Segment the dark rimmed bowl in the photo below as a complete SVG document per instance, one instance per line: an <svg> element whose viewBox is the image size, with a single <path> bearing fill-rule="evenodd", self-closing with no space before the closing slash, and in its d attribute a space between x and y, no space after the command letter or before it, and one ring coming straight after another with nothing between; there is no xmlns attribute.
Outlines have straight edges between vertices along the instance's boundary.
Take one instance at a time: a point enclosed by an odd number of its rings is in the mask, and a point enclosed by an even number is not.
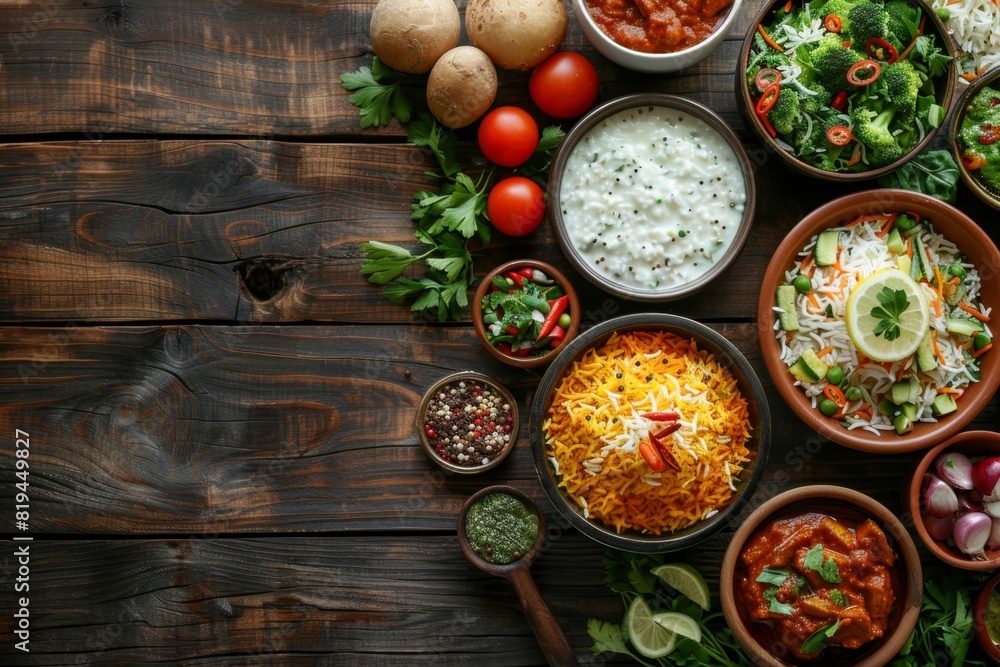
<svg viewBox="0 0 1000 667"><path fill-rule="evenodd" d="M749 235L753 219L756 199L753 167L737 135L717 114L707 107L687 99L667 94L649 93L624 96L604 103L587 114L571 129L554 154L547 191L547 213L563 253L578 272L597 287L623 298L646 302L664 302L679 299L697 292L725 271L739 254ZM572 150L583 136L605 119L621 111L648 106L672 108L694 116L706 123L720 134L736 155L742 172L745 191L744 208L739 227L731 244L712 268L698 277L680 286L655 290L640 289L612 281L592 269L577 251L566 228L560 201L563 174Z"/></svg>
<svg viewBox="0 0 1000 667"><path fill-rule="evenodd" d="M783 148L765 129L755 111L755 103L746 80L746 75L750 52L757 34L755 27L765 22L770 14L785 5L786 0L773 0L760 10L751 23L739 54L735 70L735 89L737 93L737 103L746 122L769 151L775 153L780 160L799 173L816 178L837 182L854 183L875 179L900 167L930 144L940 128L930 128L923 140L900 159L888 165L859 172L832 172L810 165ZM925 34L934 32L938 46L948 53L953 51L952 43L937 13L923 0L906 0L912 4L918 5L928 19ZM952 107L954 87L957 78L955 64L953 60L948 66L947 72L936 84L936 101L944 110L944 115L946 119Z"/></svg>
<svg viewBox="0 0 1000 667"><path fill-rule="evenodd" d="M428 457L444 470L461 474L477 474L495 468L509 455L516 445L519 428L519 410L516 400L505 387L486 375L472 371L462 371L445 376L427 390L420 401L416 416L416 427L421 445ZM509 441L501 454L486 464L474 466L462 466L443 459L435 450L424 430L424 420L428 406L434 395L445 385L465 380L487 384L506 400L511 409L512 422Z"/></svg>
<svg viewBox="0 0 1000 667"><path fill-rule="evenodd" d="M501 265L490 272L481 280L472 300L472 316L474 328L478 339L485 349L495 358L511 366L522 368L533 368L549 363L578 333L582 312L577 292L563 273L548 263L537 260L526 259L511 261ZM540 270L555 281L569 297L569 312L573 321L561 343L544 355L520 357L503 353L487 341L481 303L483 298L488 292L492 280L496 275L505 273L519 267L526 266Z"/></svg>
<svg viewBox="0 0 1000 667"><path fill-rule="evenodd" d="M460 547L467 559L485 572L499 576L507 576L515 570L530 567L537 558L541 552L546 533L544 517L535 502L521 491L509 485L499 484L483 488L476 492L465 501L459 513L457 531ZM538 518L538 532L534 543L530 550L518 559L506 564L497 564L488 562L474 550L469 541L465 528L466 520L469 509L482 498L493 493L500 493L512 496L518 500Z"/></svg>
<svg viewBox="0 0 1000 667"><path fill-rule="evenodd" d="M889 662L905 644L917 622L921 607L923 582L920 560L915 545L902 524L890 510L863 493L838 486L813 485L796 488L769 499L752 512L739 527L726 549L720 575L720 595L724 616L737 641L756 664L765 667L789 667L793 665L821 664L827 667L881 667ZM808 512L820 512L844 521L860 521L871 517L884 532L891 546L899 557L894 565L894 589L897 593L890 619L892 626L882 637L868 643L841 659L826 659L809 663L787 662L781 658L781 645L762 645L750 628L751 621L746 617L739 589L739 572L743 567L740 557L748 541L759 528L773 519L796 516Z"/></svg>
<svg viewBox="0 0 1000 667"><path fill-rule="evenodd" d="M944 441L927 452L919 463L909 482L907 489L907 500L915 528L925 547L936 557L949 565L960 569L976 571L990 571L1000 568L1000 550L985 549L987 561L974 560L954 546L942 541L936 540L930 536L924 523L921 502L924 474L933 471L934 460L942 453L954 451L970 456L1000 456L1000 433L985 431L966 431Z"/></svg>
<svg viewBox="0 0 1000 667"><path fill-rule="evenodd" d="M731 524L758 484L767 460L771 438L771 420L765 392L751 365L735 346L722 335L702 324L686 318L668 314L649 313L622 316L597 325L577 337L552 363L540 383L531 406L530 421L530 440L535 468L546 495L559 512L570 524L595 541L610 547L638 553L664 553L684 549L698 543ZM752 460L736 485L737 489L729 505L710 518L667 535L658 536L642 534L636 531L620 534L598 522L584 517L581 509L558 485L557 475L546 454L542 424L550 405L553 392L573 361L579 359L587 350L604 344L613 334L649 330L667 331L683 338L695 340L699 348L709 352L732 373L748 406L752 437L747 444L751 452Z"/></svg>
<svg viewBox="0 0 1000 667"><path fill-rule="evenodd" d="M973 81L964 91L956 105L956 111L949 130L949 140L963 181L974 194L993 208L1000 209L1000 190L993 189L967 168L963 160L964 151L959 140L960 131L967 107L974 97L986 86L1000 87L1000 65L990 70Z"/></svg>
<svg viewBox="0 0 1000 667"><path fill-rule="evenodd" d="M976 598L973 605L974 625L977 640L983 650L995 664L1000 664L1000 648L989 635L987 624L988 613L987 608L991 596L1000 583L1000 573L996 573L983 587ZM1000 595L1000 589L995 593Z"/></svg>
<svg viewBox="0 0 1000 667"><path fill-rule="evenodd" d="M889 454L909 452L930 447L959 432L985 407L1000 386L1000 355L989 353L981 358L981 382L970 384L958 403L958 410L935 423L917 423L911 432L901 435L889 430L879 436L860 429L849 431L814 408L803 390L795 386L795 380L780 357L780 349L773 328L777 316L773 311L776 287L783 281L784 273L793 267L795 257L812 236L827 228L839 226L864 214L896 210L913 211L934 221L937 228L974 263L983 279L980 300L995 309L1000 307L1000 281L995 279L1000 267L1000 252L986 233L970 218L956 208L936 198L904 190L881 189L857 192L836 199L811 212L789 231L775 252L764 274L757 310L759 340L765 363L777 390L799 418L818 433L844 446L867 452Z"/></svg>

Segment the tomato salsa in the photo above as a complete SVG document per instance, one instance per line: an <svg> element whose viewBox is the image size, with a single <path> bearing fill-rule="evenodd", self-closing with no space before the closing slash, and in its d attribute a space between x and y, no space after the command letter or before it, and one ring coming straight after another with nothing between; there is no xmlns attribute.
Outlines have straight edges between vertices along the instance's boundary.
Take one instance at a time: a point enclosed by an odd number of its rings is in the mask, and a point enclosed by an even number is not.
<svg viewBox="0 0 1000 667"><path fill-rule="evenodd" d="M753 632L768 646L781 646L798 662L827 660L845 649L856 649L881 636L889 629L894 600L893 567L896 557L883 532L874 521L848 522L820 513L808 513L776 520L756 532L741 555L737 576L741 601Z"/></svg>
<svg viewBox="0 0 1000 667"><path fill-rule="evenodd" d="M632 50L649 53L669 53L682 50L698 44L709 36L723 19L723 10L731 4L732 0L586 0L587 7L596 24L615 42Z"/></svg>

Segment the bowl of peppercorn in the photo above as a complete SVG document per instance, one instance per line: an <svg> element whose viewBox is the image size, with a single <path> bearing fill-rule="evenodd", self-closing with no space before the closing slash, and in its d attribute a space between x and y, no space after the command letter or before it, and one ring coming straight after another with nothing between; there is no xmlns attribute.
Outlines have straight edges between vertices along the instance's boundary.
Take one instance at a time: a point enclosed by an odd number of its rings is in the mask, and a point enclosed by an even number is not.
<svg viewBox="0 0 1000 667"><path fill-rule="evenodd" d="M471 371L463 371L446 376L430 387L421 400L417 413L417 426L421 445L431 460L445 470L462 474L475 474L494 468L509 455L517 440L519 417L517 403L507 389L485 375Z"/></svg>

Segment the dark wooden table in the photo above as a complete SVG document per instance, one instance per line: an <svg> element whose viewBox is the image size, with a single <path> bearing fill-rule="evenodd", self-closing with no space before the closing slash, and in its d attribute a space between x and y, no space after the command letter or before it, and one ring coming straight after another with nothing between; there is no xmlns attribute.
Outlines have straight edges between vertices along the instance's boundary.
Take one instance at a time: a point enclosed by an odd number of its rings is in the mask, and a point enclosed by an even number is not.
<svg viewBox="0 0 1000 667"><path fill-rule="evenodd" d="M472 478L442 475L419 448L413 418L422 391L447 372L475 368L507 384L525 407L540 375L500 365L478 346L468 321L439 326L388 302L359 275L360 242L373 239L413 246L410 194L426 185L432 157L407 142L401 126L363 132L338 76L371 61L367 22L375 1L183 0L168 1L9 0L0 12L0 531L34 541L8 542L0 561L0 664L339 665L530 665L543 659L509 584L476 571L460 554L455 535L457 509L470 494L488 483L509 482L540 501L551 523L557 521L536 480L525 433L511 457L495 472ZM564 47L582 52L599 68L601 101L638 91L673 92L710 105L740 132L755 163L759 198L753 233L737 262L704 293L653 308L617 300L592 288L568 267L545 224L527 240L498 239L476 258L479 273L518 255L542 258L569 272L581 293L588 325L616 314L655 310L693 317L724 333L747 355L770 389L755 339L754 306L764 267L785 232L809 209L848 190L796 176L752 139L736 110L732 78L739 44L761 0L752 0L726 42L711 58L677 77L641 75L616 67L594 53L572 21ZM895 509L906 467L918 456L863 455L820 440L772 394L776 431L769 464L754 501L798 485L825 481L861 489ZM586 618L620 619L620 600L602 585L601 547L569 529L556 531L533 572L582 663L591 663ZM17 548L30 549L30 655L15 649ZM17 430L30 435L30 514L27 531L15 525ZM676 557L698 565L714 585L730 531ZM528 104L526 74L502 72L498 103ZM959 205L999 239L997 216L962 189ZM973 426L997 429L1000 403L995 397Z"/></svg>

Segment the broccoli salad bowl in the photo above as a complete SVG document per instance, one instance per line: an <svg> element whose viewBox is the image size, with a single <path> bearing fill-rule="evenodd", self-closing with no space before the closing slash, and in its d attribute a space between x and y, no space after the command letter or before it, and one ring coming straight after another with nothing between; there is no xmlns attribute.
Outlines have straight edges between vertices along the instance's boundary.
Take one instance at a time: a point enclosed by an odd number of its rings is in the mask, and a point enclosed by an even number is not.
<svg viewBox="0 0 1000 667"><path fill-rule="evenodd" d="M809 176L836 181L862 181L876 178L897 168L929 144L949 113L956 74L952 48L938 14L921 0L778 0L764 7L754 21L743 44L736 73L737 101L748 122L763 141L794 169Z"/></svg>

